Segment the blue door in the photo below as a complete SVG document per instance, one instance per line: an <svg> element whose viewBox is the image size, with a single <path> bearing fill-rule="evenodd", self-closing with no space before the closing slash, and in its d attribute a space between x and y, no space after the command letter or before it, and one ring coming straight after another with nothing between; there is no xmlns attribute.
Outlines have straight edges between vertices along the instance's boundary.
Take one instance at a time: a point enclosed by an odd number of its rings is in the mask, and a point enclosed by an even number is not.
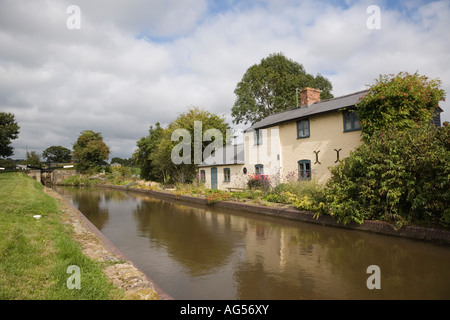
<svg viewBox="0 0 450 320"><path fill-rule="evenodd" d="M217 168L213 167L215 168L211 168L211 189L217 189Z"/></svg>

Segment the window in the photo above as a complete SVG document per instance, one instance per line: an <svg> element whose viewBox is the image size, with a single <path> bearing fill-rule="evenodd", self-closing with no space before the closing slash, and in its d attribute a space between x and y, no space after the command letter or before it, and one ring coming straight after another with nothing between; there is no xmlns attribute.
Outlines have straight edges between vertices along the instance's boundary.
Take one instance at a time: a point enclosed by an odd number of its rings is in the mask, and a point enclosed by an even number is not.
<svg viewBox="0 0 450 320"><path fill-rule="evenodd" d="M311 178L311 161L309 160L301 160L299 161L298 162L298 174L299 172L298 180L310 180Z"/></svg>
<svg viewBox="0 0 450 320"><path fill-rule="evenodd" d="M343 112L344 124L344 132L351 131L359 130L361 129L359 120L356 112L354 111L345 111Z"/></svg>
<svg viewBox="0 0 450 320"><path fill-rule="evenodd" d="M255 140L255 145L261 145L263 141L262 133L262 129L256 129L255 131L254 142Z"/></svg>
<svg viewBox="0 0 450 320"><path fill-rule="evenodd" d="M436 127L440 127L441 125L441 121L440 112L439 108L435 108L433 113L433 117L431 123Z"/></svg>
<svg viewBox="0 0 450 320"><path fill-rule="evenodd" d="M223 170L224 178L224 182L229 182L230 180L231 175L230 168L224 168Z"/></svg>
<svg viewBox="0 0 450 320"><path fill-rule="evenodd" d="M264 169L263 171L264 166L262 164L259 164L255 165L255 173L259 175L263 175L264 173Z"/></svg>
<svg viewBox="0 0 450 320"><path fill-rule="evenodd" d="M305 120L301 120L297 121L297 138L305 138L310 136L310 130L309 119L303 119Z"/></svg>
<svg viewBox="0 0 450 320"><path fill-rule="evenodd" d="M201 170L200 173L200 181L201 183L205 183L206 179L206 175L205 170Z"/></svg>

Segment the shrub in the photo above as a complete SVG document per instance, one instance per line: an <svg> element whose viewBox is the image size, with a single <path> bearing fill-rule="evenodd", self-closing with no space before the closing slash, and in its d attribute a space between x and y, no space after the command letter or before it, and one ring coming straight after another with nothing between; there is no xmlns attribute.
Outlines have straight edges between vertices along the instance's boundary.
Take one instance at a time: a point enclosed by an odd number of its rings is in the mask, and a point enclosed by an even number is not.
<svg viewBox="0 0 450 320"><path fill-rule="evenodd" d="M274 188L271 192L264 197L264 200L272 202L291 204L300 210L311 211L317 213L328 213L328 209L325 203L326 199L324 186L321 185L315 181L299 181L291 179L289 182L281 183Z"/></svg>
<svg viewBox="0 0 450 320"><path fill-rule="evenodd" d="M229 193L223 191L217 190L213 190L215 191L211 193L207 196L206 200L208 204L212 204L216 202L229 200L230 196Z"/></svg>
<svg viewBox="0 0 450 320"><path fill-rule="evenodd" d="M361 223L366 219L373 219L393 221L400 225L405 223L421 221L444 224L448 226L450 221L450 127L446 122L443 127L435 129L431 124L423 124L407 130L402 131L392 128L381 130L372 136L369 141L356 149L350 156L337 166L331 169L332 177L327 183L328 189L327 198L332 214L345 223L353 222Z"/></svg>
<svg viewBox="0 0 450 320"><path fill-rule="evenodd" d="M63 181L62 181L61 185L78 186L89 186L94 185L100 182L100 180L98 179L92 178L88 176L80 175L75 175L71 177Z"/></svg>

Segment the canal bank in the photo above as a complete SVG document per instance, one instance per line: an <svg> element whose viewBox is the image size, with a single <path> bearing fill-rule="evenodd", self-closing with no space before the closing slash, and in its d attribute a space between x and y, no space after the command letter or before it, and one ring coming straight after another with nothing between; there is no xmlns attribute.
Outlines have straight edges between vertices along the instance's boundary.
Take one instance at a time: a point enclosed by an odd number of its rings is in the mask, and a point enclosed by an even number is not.
<svg viewBox="0 0 450 320"><path fill-rule="evenodd" d="M291 220L312 223L321 225L348 229L385 235L405 238L423 241L428 241L446 245L450 245L450 230L423 227L419 226L404 226L397 228L392 224L382 221L366 220L360 225L353 223L344 225L329 215L317 215L314 213L275 205L271 206L265 206L239 201L221 201L210 203L205 197L184 195L180 195L171 192L145 189L136 188L127 186L109 185L96 185L99 187L140 193L171 200L202 205L207 205L218 208L230 209L245 212L254 213Z"/></svg>
<svg viewBox="0 0 450 320"><path fill-rule="evenodd" d="M135 300L172 300L172 297L168 295L159 287L145 274L121 251L107 238L68 200L51 188L44 187L44 191L58 202L62 210L68 214L65 222L72 225L75 233L74 239L81 245L83 254L94 260L112 264L105 268L104 272L109 279L118 287L122 288L125 292L126 299Z"/></svg>

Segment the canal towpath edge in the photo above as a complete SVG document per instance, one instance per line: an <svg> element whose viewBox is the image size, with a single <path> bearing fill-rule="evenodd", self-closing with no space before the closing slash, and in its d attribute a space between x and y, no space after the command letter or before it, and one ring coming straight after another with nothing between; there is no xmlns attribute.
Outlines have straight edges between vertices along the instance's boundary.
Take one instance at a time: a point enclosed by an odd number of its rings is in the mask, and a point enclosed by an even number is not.
<svg viewBox="0 0 450 320"><path fill-rule="evenodd" d="M103 262L107 260L114 263L104 269L105 275L118 287L122 288L125 293L125 299L134 300L174 300L171 296L166 293L144 273L96 227L67 199L51 188L44 187L45 192L56 200L61 207L67 214L65 221L73 226L76 241L81 245L83 253L91 259Z"/></svg>

